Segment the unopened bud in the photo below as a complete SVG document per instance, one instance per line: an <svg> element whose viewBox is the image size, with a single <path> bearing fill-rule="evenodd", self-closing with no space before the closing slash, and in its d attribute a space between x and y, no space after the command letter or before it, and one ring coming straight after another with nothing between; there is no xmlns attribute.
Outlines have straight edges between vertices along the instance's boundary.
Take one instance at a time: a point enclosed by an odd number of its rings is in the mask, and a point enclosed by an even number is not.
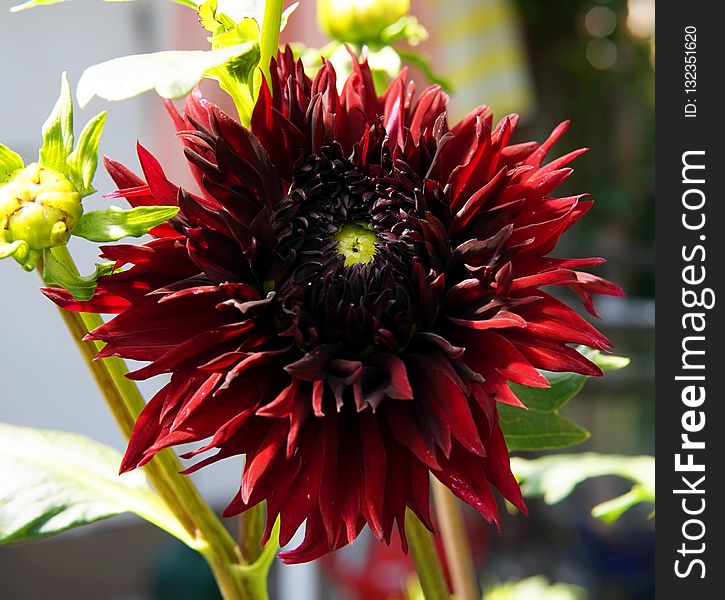
<svg viewBox="0 0 725 600"><path fill-rule="evenodd" d="M382 33L387 27L395 23L410 11L410 0L317 0L317 12L319 25L327 35L334 39L344 42L360 44L373 44L379 41Z"/></svg>
<svg viewBox="0 0 725 600"><path fill-rule="evenodd" d="M37 251L67 243L72 231L78 222L83 212L80 195L69 179L62 174L33 162L19 172L7 183L0 188L0 241L10 244L19 241L24 241L30 249Z"/></svg>

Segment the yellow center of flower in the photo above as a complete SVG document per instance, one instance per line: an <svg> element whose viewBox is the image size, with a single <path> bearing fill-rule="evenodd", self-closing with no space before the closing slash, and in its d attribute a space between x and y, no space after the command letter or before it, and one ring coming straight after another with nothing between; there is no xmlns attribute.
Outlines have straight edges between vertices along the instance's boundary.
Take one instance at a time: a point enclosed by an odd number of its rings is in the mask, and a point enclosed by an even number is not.
<svg viewBox="0 0 725 600"><path fill-rule="evenodd" d="M373 259L376 249L374 244L380 240L374 231L369 225L359 222L354 222L343 225L334 236L338 243L337 250L345 259L344 266L348 267L358 264L367 264Z"/></svg>

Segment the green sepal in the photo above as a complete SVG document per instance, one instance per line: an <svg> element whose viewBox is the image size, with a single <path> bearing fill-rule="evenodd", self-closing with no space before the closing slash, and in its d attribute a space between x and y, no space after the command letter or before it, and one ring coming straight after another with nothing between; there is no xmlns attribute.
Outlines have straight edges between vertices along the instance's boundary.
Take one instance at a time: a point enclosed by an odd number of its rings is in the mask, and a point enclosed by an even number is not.
<svg viewBox="0 0 725 600"><path fill-rule="evenodd" d="M70 172L66 161L73 150L74 139L73 128L73 111L71 93L66 73L62 74L61 81L61 88L60 95L53 110L43 126L42 133L42 144L39 154L39 163L44 166L66 175Z"/></svg>
<svg viewBox="0 0 725 600"><path fill-rule="evenodd" d="M141 206L130 209L123 209L115 206L111 206L103 210L91 211L84 213L72 234L94 242L112 242L128 236L133 237L143 236L155 227L175 216L180 208L173 206Z"/></svg>
<svg viewBox="0 0 725 600"><path fill-rule="evenodd" d="M0 240L0 259L11 257L27 271L32 271L36 266L40 257L40 252L30 248L26 241L22 240L18 240L8 243Z"/></svg>
<svg viewBox="0 0 725 600"><path fill-rule="evenodd" d="M95 193L92 183L98 165L98 152L99 140L104 127L106 115L105 111L95 116L84 128L81 133L75 149L68 158L67 163L70 171L69 177L82 197Z"/></svg>
<svg viewBox="0 0 725 600"><path fill-rule="evenodd" d="M0 144L0 185L2 185L11 179L16 172L24 167L24 163L20 155L10 149L2 144Z"/></svg>
<svg viewBox="0 0 725 600"><path fill-rule="evenodd" d="M23 247L27 248L28 246L26 242L22 240L18 240L11 243L0 241L0 259L6 258L15 255L20 249L22 253L22 250Z"/></svg>
<svg viewBox="0 0 725 600"><path fill-rule="evenodd" d="M86 301L91 299L95 291L98 278L104 276L114 273L114 263L96 264L94 272L86 276L81 276L70 269L55 257L52 248L47 250L43 251L43 258L44 278L46 282L56 284L64 288L78 301Z"/></svg>
<svg viewBox="0 0 725 600"><path fill-rule="evenodd" d="M39 256L38 252L31 250L28 244L23 240L17 240L10 243L0 241L0 259L11 257L15 259L26 271L30 271L35 268Z"/></svg>

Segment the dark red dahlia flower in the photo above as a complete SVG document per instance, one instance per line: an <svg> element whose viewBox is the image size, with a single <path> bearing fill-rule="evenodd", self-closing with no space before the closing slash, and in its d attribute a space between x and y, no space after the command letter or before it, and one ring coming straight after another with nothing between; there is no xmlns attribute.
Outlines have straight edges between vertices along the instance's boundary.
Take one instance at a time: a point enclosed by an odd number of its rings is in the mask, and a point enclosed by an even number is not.
<svg viewBox="0 0 725 600"><path fill-rule="evenodd" d="M549 385L538 369L600 375L599 369L569 345L609 348L607 339L542 287L569 286L593 313L591 293L621 294L619 287L577 268L597 265L603 260L548 258L560 236L591 207L582 196L555 198L550 194L572 171L565 167L581 150L543 164L544 157L568 125L559 125L546 142L507 145L518 120L508 115L494 128L487 108L478 108L451 129L446 121L446 95L433 85L416 98L403 73L382 97L376 96L367 63L358 64L338 94L334 69L326 62L312 82L287 49L272 66L272 94L264 85L249 130L195 93L188 99L184 117L169 107L200 190L196 194L169 183L157 161L140 145L138 150L145 181L111 160L105 165L130 204L178 204L181 212L146 244L105 246L102 254L127 269L101 279L95 297L85 304L54 288L45 292L64 308L118 314L89 336L107 344L99 356L117 356L151 363L130 375L135 380L170 372L171 379L141 413L123 462L123 471L145 464L160 448L211 439L188 457L215 448L219 450L187 471L236 454L247 455L240 490L225 512L232 516L266 499L269 531L279 514L283 546L306 519L306 535L301 546L280 556L287 562L309 561L351 542L367 523L378 538L388 543L395 523L402 535L406 505L429 527L429 476L430 472L491 522L499 518L491 487L525 511L498 422L496 402L520 404L505 381L543 387Z"/></svg>

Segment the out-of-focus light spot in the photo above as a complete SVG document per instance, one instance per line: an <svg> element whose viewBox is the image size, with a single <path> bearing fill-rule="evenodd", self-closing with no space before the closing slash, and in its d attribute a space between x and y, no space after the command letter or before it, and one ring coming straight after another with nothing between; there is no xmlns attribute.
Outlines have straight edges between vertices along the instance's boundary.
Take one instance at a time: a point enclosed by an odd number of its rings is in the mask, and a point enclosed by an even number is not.
<svg viewBox="0 0 725 600"><path fill-rule="evenodd" d="M586 56L590 64L595 68L602 70L611 68L616 63L618 56L617 46L611 40L605 39L598 39L590 42L587 47L586 52Z"/></svg>
<svg viewBox="0 0 725 600"><path fill-rule="evenodd" d="M628 0L628 14L626 24L629 31L633 36L644 39L650 37L654 34L655 26L655 0Z"/></svg>
<svg viewBox="0 0 725 600"><path fill-rule="evenodd" d="M584 25L587 32L590 35L597 38L602 38L611 34L617 26L617 19L616 15L610 8L603 6L595 6L589 10L585 16Z"/></svg>

